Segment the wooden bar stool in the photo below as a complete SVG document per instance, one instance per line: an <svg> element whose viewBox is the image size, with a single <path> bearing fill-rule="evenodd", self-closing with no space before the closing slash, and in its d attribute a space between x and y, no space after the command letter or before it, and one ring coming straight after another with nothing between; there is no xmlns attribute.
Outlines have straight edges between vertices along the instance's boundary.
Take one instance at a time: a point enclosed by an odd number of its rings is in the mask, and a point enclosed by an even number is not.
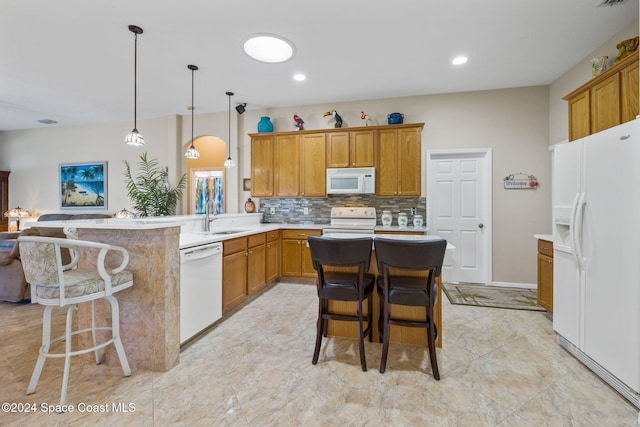
<svg viewBox="0 0 640 427"><path fill-rule="evenodd" d="M358 321L358 341L362 371L367 371L364 344L364 336L368 335L370 343L372 339L372 297L375 279L373 275L366 273L369 269L373 242L372 238L356 238L352 239L332 238L309 236L308 240L314 269L318 272L317 286L319 302L316 343L312 363L317 363L321 346L322 338L326 333L327 320ZM330 313L328 307L328 300L349 301L357 302L357 315L349 315ZM341 272L324 270L327 266L340 268L357 266L357 272ZM367 315L363 314L363 302L366 298L368 305ZM367 327L362 326L366 321Z"/></svg>
<svg viewBox="0 0 640 427"><path fill-rule="evenodd" d="M437 332L434 320L434 307L438 293L435 278L440 275L447 244L446 240L442 239L423 241L402 241L389 239L375 238L375 248L379 274L377 282L377 290L380 302L380 328L383 345L380 368L381 373L385 372L389 346L390 325L395 325L425 328L427 332L427 340L433 376L436 380L440 379L437 363L436 352L436 344ZM426 308L426 318L424 322L413 320L396 319L391 316L391 304L411 306L422 306ZM412 276L402 271L420 271L425 272L425 276Z"/></svg>
<svg viewBox="0 0 640 427"><path fill-rule="evenodd" d="M60 406L65 405L70 365L70 357L94 351L97 363L101 363L101 357L98 350L113 343L116 349L125 376L130 376L131 372L119 333L119 310L118 303L113 294L133 285L133 277L131 272L124 270L129 261L128 252L122 247L93 242L60 238L26 236L18 238L21 258L27 281L32 285L32 299L44 306L42 345L26 394L31 394L35 392L46 358L65 358ZM92 324L90 328L73 331L73 316L75 304L91 301ZM51 318L52 310L54 306L67 307L65 335L51 339ZM111 306L112 321L110 326L96 326L95 313L95 301L101 298L107 299ZM80 248L97 249L96 268L89 270L75 268L81 256ZM93 339L93 347L72 351L72 336L85 332L91 332ZM105 256L111 251L119 253L123 261L116 269L106 269L105 264ZM111 330L111 338L105 342L98 344L96 334L97 330ZM59 341L65 341L65 353L49 353L51 345ZM68 248L73 256L69 264L63 265L61 248Z"/></svg>

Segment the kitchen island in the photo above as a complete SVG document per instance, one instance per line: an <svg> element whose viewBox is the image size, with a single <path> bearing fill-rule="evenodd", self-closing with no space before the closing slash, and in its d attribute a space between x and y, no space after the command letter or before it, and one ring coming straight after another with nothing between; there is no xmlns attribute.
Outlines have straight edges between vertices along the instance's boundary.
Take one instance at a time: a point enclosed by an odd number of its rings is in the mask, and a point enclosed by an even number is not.
<svg viewBox="0 0 640 427"><path fill-rule="evenodd" d="M375 237L407 241L428 241L441 238L439 236L423 234L407 234L415 230L408 228L396 230L404 232L399 234L390 233L378 234L328 233L322 236L333 238L373 237L374 245L369 273L379 276L375 254ZM394 342L418 345L426 345L426 334L423 329L391 325L390 341ZM327 335L357 338L357 325L352 322L344 322L333 320L328 321ZM423 321L426 317L426 309L421 307L391 305L391 309L395 316L409 320L418 320ZM434 318L438 331L437 346L442 347L443 328L442 323L442 279L440 275L436 280L438 287L438 293L436 303L434 307ZM355 314L357 306L355 302L335 301L329 301L329 309L333 312L345 314ZM373 297L373 341L379 340L378 326L379 314L378 307L379 301L378 294L374 290ZM411 276L423 276L424 272L417 272L403 271L403 274ZM447 242L447 252L456 248Z"/></svg>

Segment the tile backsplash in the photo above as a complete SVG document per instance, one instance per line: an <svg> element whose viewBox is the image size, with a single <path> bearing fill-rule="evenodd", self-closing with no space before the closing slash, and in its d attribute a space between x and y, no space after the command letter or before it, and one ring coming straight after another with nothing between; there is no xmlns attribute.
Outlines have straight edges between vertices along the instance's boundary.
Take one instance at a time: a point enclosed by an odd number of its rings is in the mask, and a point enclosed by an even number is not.
<svg viewBox="0 0 640 427"><path fill-rule="evenodd" d="M305 223L326 224L330 223L330 211L332 207L357 206L371 206L376 208L378 226L382 224L381 220L382 210L388 210L392 212L395 224L398 212L407 212L410 223L412 219L411 209L416 207L416 214L422 215L426 222L426 201L425 197L403 198L384 198L371 195L333 195L327 198L265 198L256 200L259 212L263 213L263 222L270 223ZM308 214L304 214L306 207Z"/></svg>

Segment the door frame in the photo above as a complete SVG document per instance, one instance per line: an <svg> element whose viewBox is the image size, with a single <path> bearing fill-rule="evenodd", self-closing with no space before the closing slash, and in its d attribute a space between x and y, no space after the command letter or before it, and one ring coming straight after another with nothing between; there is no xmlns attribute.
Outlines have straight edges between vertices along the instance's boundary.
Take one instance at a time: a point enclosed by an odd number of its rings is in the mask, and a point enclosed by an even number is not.
<svg viewBox="0 0 640 427"><path fill-rule="evenodd" d="M485 254L482 269L485 273L485 278L484 283L488 285L493 285L492 266L492 257L493 259L492 247L492 148L471 148L469 149L459 149L427 150L426 154L427 176L427 191L426 198L427 224L433 224L433 210L431 207L431 199L430 195L435 191L434 184L435 180L431 173L436 169L432 166L435 159L442 159L479 158L483 161L482 174L482 194L486 195L481 207L482 215L485 219L483 223L486 237L480 250L484 251Z"/></svg>

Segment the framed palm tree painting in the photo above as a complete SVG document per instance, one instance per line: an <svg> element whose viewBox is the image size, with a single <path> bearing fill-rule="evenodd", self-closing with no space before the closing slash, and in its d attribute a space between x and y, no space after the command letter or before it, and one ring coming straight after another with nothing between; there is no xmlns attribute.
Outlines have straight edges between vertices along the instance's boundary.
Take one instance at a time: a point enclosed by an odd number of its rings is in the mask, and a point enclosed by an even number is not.
<svg viewBox="0 0 640 427"><path fill-rule="evenodd" d="M59 181L60 185L59 192L61 209L107 209L107 161L93 162L61 164L59 167Z"/></svg>

